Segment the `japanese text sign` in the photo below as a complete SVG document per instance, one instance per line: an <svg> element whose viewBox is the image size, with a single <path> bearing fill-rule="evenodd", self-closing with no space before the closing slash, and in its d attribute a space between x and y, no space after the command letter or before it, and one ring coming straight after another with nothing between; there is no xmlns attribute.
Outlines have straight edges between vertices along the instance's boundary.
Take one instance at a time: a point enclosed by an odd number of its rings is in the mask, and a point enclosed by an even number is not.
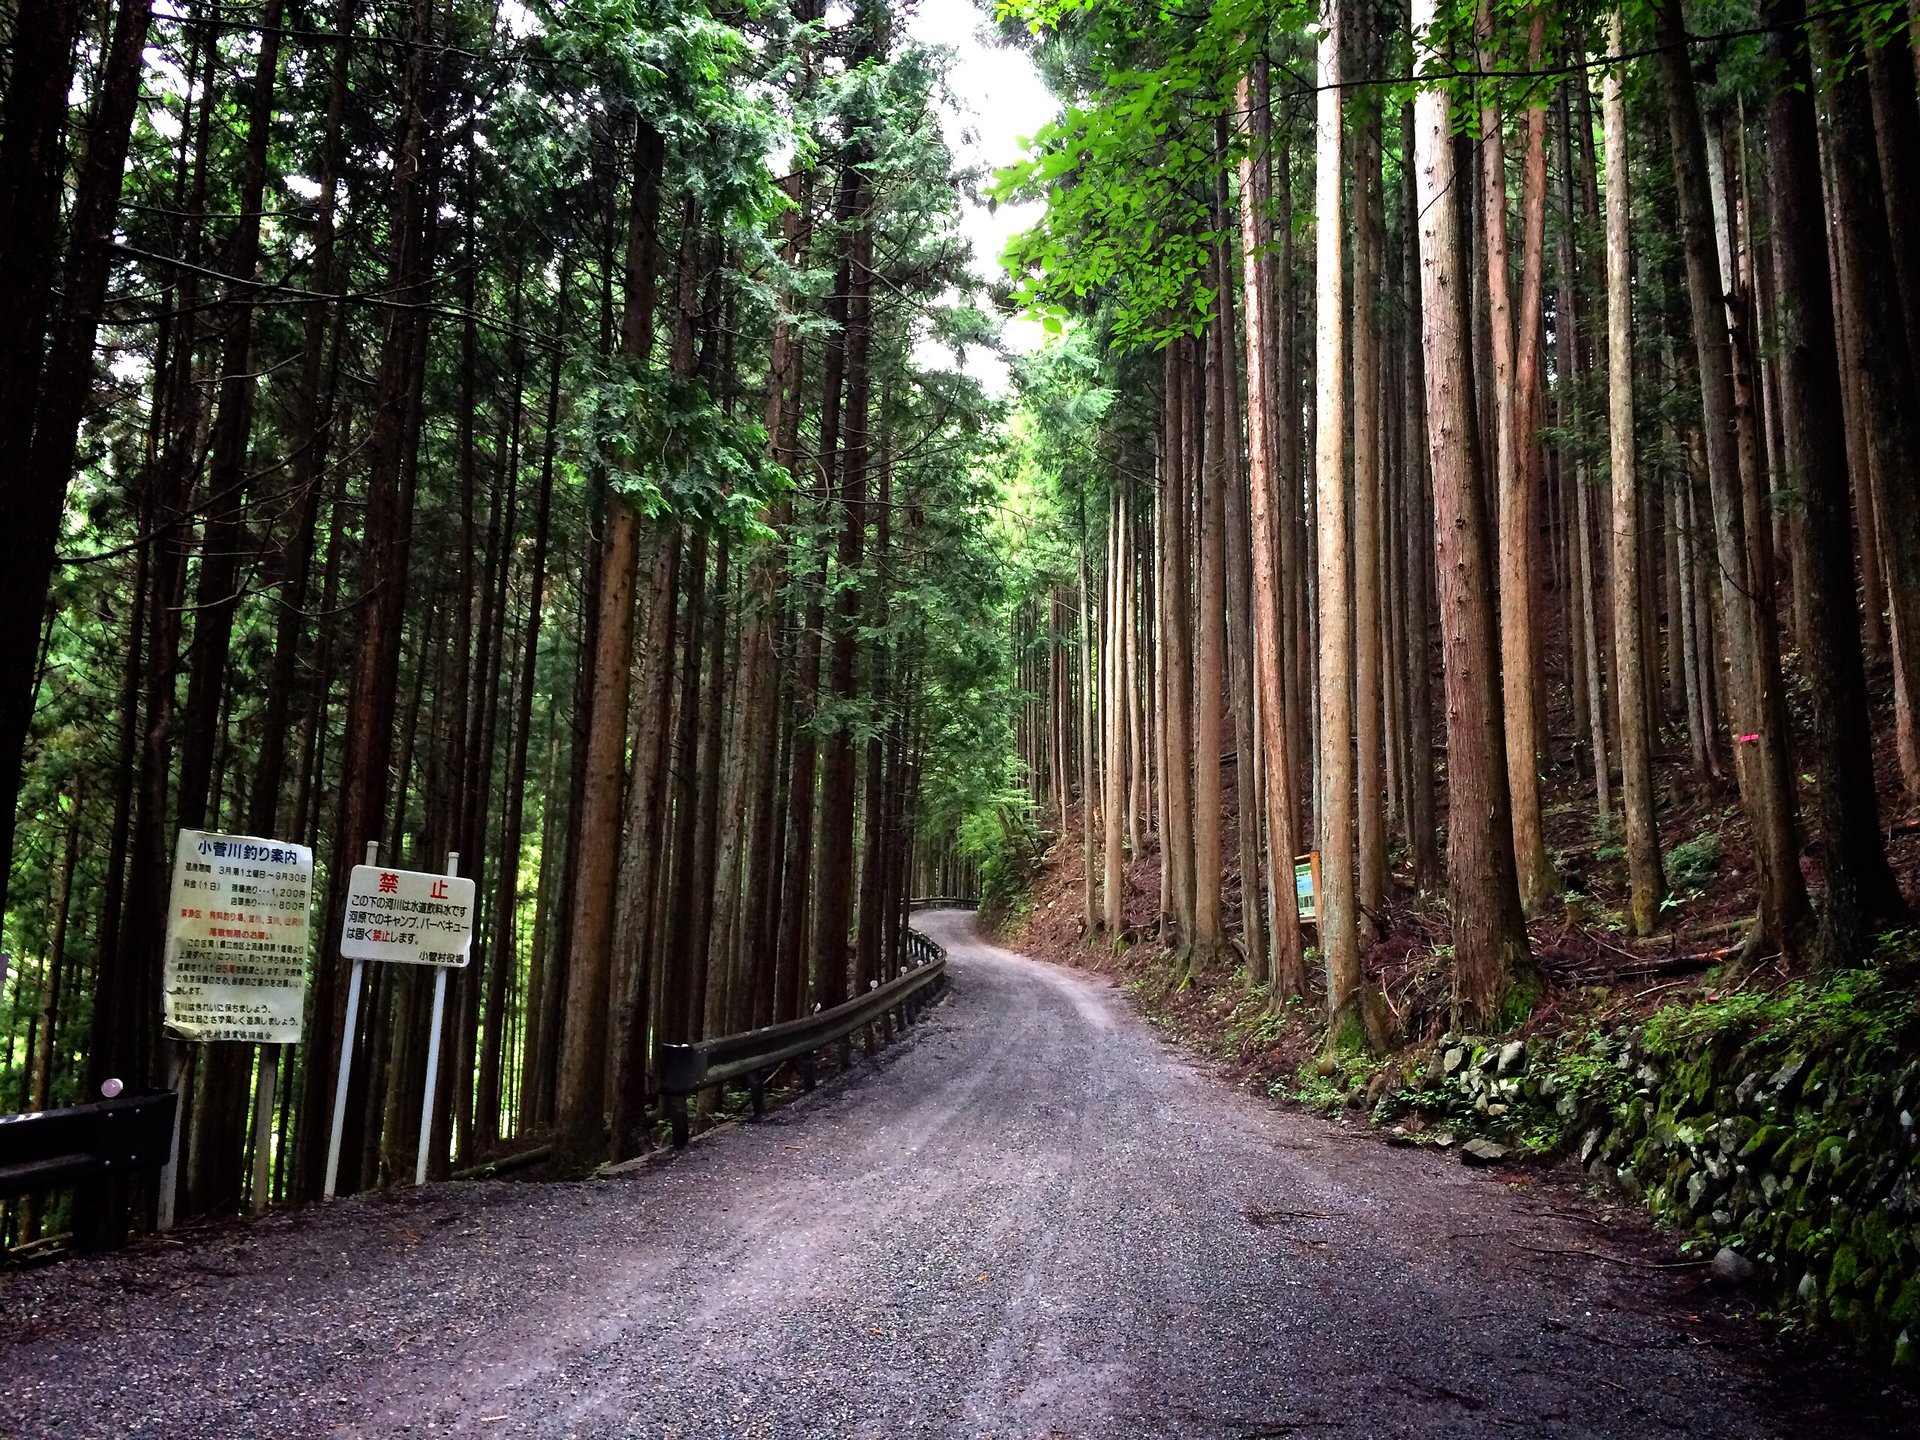
<svg viewBox="0 0 1920 1440"><path fill-rule="evenodd" d="M289 1044L301 1041L309 949L313 860L310 848L277 840L182 830L177 839L164 951L163 1022L171 1035L188 1041L232 1041Z"/></svg>
<svg viewBox="0 0 1920 1440"><path fill-rule="evenodd" d="M470 959L476 891L473 879L361 865L352 870L343 921L341 955L352 959L464 967Z"/></svg>

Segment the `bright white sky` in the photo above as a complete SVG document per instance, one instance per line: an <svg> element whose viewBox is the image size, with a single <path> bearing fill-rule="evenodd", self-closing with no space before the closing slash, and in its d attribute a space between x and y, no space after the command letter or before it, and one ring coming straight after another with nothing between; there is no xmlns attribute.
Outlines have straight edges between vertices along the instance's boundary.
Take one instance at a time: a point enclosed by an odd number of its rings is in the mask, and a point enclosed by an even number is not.
<svg viewBox="0 0 1920 1440"><path fill-rule="evenodd" d="M997 168L1010 164L1021 155L1021 138L1031 136L1058 112L1057 102L1023 50L999 46L984 11L971 0L921 0L908 22L908 33L921 43L951 47L958 57L949 79L956 103L943 117L948 142L961 164ZM974 247L974 271L990 281L1000 277L999 255L1009 236L1037 220L1041 207L1036 203L1000 207L993 213L982 203L968 206L961 228ZM994 394L1004 393L1008 380L1005 362L983 347L971 347L964 368ZM1021 353L1037 348L1043 336L1038 324L1016 317L1005 322L1003 334L1007 347ZM920 361L930 366L952 366L951 352L924 346Z"/></svg>

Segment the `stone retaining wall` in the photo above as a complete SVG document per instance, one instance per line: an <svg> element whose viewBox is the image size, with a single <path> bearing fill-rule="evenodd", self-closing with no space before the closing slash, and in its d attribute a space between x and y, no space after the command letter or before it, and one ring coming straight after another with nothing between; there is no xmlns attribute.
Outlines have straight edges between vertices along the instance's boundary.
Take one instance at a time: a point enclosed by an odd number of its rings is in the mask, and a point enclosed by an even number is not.
<svg viewBox="0 0 1920 1440"><path fill-rule="evenodd" d="M1374 1116L1384 1122L1411 1115L1424 1138L1450 1143L1469 1134L1517 1153L1568 1154L1592 1177L1646 1204L1656 1218L1699 1239L1706 1254L1726 1247L1755 1266L1754 1278L1783 1320L1848 1341L1904 1371L1920 1367L1920 1131L1920 1023L1905 991L1855 973L1852 981L1834 981L1764 1004L1689 1007L1640 1026L1590 1035L1582 1046L1527 1046L1446 1036L1398 1088L1382 1085ZM1715 1271L1736 1278L1748 1273L1738 1260L1723 1256ZM1476 1158L1500 1158L1482 1143Z"/></svg>

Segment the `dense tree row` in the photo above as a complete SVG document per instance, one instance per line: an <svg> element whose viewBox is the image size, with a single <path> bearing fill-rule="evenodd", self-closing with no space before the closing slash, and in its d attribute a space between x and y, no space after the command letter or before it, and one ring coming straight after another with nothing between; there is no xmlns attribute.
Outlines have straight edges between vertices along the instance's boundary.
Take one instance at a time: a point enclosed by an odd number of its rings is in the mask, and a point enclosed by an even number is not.
<svg viewBox="0 0 1920 1440"><path fill-rule="evenodd" d="M1395 1020L1369 991L1362 954L1407 895L1445 885L1455 1022L1494 1026L1526 1012L1539 988L1529 920L1596 906L1637 937L1684 919L1663 869L1663 819L1710 796L1735 798L1753 898L1742 957L1851 965L1909 912L1889 860L1885 807L1920 799L1914 730L1920 518L1913 505L1920 335L1919 38L1901 7L1647 3L1631 7L1233 0L1200 9L1047 0L1010 11L1067 106L1000 190L1046 201L1045 217L1011 248L1017 293L1062 338L1025 372L1031 504L1050 538L1030 548L1029 621L1047 658L1021 755L1035 795L1067 831L1069 796L1083 796L1084 921L1110 944L1133 938L1130 863L1159 855L1159 936L1194 967L1234 945L1276 1004L1322 986L1333 1043L1384 1042ZM1319 852L1319 922L1306 936L1296 920L1294 856Z"/></svg>
<svg viewBox="0 0 1920 1440"><path fill-rule="evenodd" d="M386 863L477 877L474 959L454 980L434 1121L436 1174L548 1137L565 1171L648 1145L655 1046L795 1016L879 981L898 963L907 895L962 884L961 819L998 785L1011 706L994 565L980 525L991 407L942 354L992 339L956 228L962 184L936 121L942 57L906 40L882 0L829 17L815 0L734 15L675 0L576 0L550 9L347 0L23 1L9 9L0 174L0 519L9 537L0 608L0 881L10 966L0 993L0 1109L86 1099L105 1079L178 1084L186 1101L177 1194L187 1216L319 1193L347 982L334 945L347 872L371 844ZM161 1035L159 984L173 836L182 827L284 837L316 849L315 947L304 1045L181 1045ZM431 979L411 967L369 966L348 1103L343 1190L407 1173L418 1137ZM141 1193L82 1223L112 1229L154 1202ZM9 1237L31 1239L49 1220L31 1205L8 1214Z"/></svg>

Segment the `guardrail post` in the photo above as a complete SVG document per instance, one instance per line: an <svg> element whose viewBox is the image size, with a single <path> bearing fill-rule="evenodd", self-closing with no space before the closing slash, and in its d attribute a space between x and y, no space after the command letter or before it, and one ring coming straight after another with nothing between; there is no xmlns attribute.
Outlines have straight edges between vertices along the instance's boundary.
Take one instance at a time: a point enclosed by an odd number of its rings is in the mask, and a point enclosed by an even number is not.
<svg viewBox="0 0 1920 1440"><path fill-rule="evenodd" d="M816 1081L815 1063L812 1056L808 1055L800 1061L798 1067L801 1075L803 1090L811 1092L815 1087Z"/></svg>
<svg viewBox="0 0 1920 1440"><path fill-rule="evenodd" d="M687 1103L685 1095L676 1094L667 1097L674 1149L682 1149L687 1145L689 1137L689 1125Z"/></svg>
<svg viewBox="0 0 1920 1440"><path fill-rule="evenodd" d="M766 1072L762 1070L754 1070L749 1077L749 1087L753 1114L757 1119L764 1114Z"/></svg>

